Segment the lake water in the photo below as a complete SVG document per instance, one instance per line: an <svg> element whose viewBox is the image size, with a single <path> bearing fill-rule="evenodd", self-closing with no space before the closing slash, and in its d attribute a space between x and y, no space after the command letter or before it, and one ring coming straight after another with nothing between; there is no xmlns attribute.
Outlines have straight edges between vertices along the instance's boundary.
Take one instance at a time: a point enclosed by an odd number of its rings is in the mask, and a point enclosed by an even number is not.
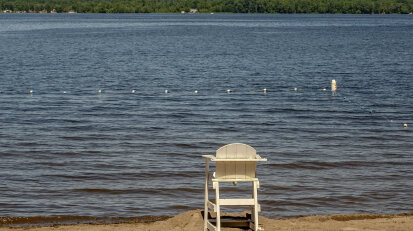
<svg viewBox="0 0 413 231"><path fill-rule="evenodd" d="M147 215L174 215L185 210L203 208L204 154L214 154L215 150L228 143L241 142L252 146L269 161L258 168L260 182L259 199L262 205L262 215L275 218L314 214L353 213L413 213L413 15L255 15L75 14L0 14L0 217L64 215L102 217L133 217ZM338 82L338 92L334 97L329 89L332 78ZM235 188L248 192L242 185ZM237 194L229 188L227 194ZM259 92L266 87L267 93Z"/></svg>

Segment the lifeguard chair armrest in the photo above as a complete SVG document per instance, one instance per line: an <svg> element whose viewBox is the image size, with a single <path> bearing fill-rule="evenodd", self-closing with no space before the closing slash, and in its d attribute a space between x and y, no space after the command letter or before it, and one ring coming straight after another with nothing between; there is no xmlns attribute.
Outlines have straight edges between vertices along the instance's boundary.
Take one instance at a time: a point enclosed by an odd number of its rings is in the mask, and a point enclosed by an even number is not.
<svg viewBox="0 0 413 231"><path fill-rule="evenodd" d="M215 156L211 155L202 155L203 158L210 159L211 160L215 158Z"/></svg>
<svg viewBox="0 0 413 231"><path fill-rule="evenodd" d="M266 158L262 158L257 154L255 159L226 159L216 158L215 156L211 155L202 155L202 157L209 159L212 161L219 162L237 162L244 162L248 161L255 162L264 162L268 160Z"/></svg>

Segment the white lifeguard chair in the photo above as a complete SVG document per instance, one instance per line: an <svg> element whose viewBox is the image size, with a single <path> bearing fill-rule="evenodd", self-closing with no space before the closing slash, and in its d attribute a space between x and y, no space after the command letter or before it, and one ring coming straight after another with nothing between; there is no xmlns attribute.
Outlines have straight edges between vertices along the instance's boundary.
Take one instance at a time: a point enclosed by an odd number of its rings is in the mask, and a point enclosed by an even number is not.
<svg viewBox="0 0 413 231"><path fill-rule="evenodd" d="M251 221L249 226L253 231L264 230L259 227L258 218L258 213L260 210L260 205L258 204L257 191L259 184L258 178L256 178L256 162L267 161L267 159L261 157L257 154L255 149L248 145L240 143L234 143L223 146L216 151L216 156L210 155L202 155L206 159L205 180L205 194L204 227L204 231L221 231L221 214L220 210L221 206L250 206L251 210ZM220 182L242 182L252 182L252 198L220 199L219 188ZM209 200L208 193L209 189L208 184L212 179L213 188L216 191L215 200ZM216 212L216 225L213 225L208 219L209 208L212 211ZM216 163L215 173L211 176L209 172L209 161L217 162Z"/></svg>

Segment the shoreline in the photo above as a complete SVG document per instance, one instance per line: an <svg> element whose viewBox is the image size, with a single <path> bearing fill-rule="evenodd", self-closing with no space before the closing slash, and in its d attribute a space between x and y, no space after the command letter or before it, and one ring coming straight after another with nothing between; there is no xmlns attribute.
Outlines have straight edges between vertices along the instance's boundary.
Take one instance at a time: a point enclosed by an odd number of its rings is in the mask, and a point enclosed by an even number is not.
<svg viewBox="0 0 413 231"><path fill-rule="evenodd" d="M336 13L319 13L311 12L301 13L303 12L295 13L249 13L227 12L205 12L193 13L185 12L187 13L175 12L117 12L106 12L102 13L98 12L55 12L57 13L51 12L38 12L22 11L18 11L0 10L0 14L28 14L51 15L65 15L70 14L68 15L85 14L116 14L114 15L121 14L119 15L126 14L157 14L164 15L168 14L177 15L223 15L233 14L238 15L412 15L413 12L404 12L382 13L344 13L340 12Z"/></svg>
<svg viewBox="0 0 413 231"><path fill-rule="evenodd" d="M343 214L306 216L297 218L289 218L273 219L260 217L260 222L266 231L277 230L296 230L317 231L315 230L325 231L329 230L352 231L364 230L409 231L413 226L413 213L407 214L391 214L387 215L375 214ZM66 224L58 224L52 220L56 219L60 216L52 217L42 217L50 219L47 224L30 224L26 223L24 226L16 224L7 224L7 220L4 216L0 220L0 231L21 231L25 230L38 231L50 231L54 230L71 231L73 230L80 231L120 230L118 231L140 230L163 231L161 230L188 231L203 230L203 218L201 210L191 210L172 217L160 216L146 216L138 218L132 218L126 222L120 218L113 218L112 222L102 221L94 223ZM237 228L223 228L223 230L242 230ZM240 216L240 214L231 214L234 216ZM82 217L86 219L92 217ZM10 221L14 218L9 217ZM64 215L59 218L65 218ZM22 217L18 219L26 219ZM76 216L71 217L76 219Z"/></svg>

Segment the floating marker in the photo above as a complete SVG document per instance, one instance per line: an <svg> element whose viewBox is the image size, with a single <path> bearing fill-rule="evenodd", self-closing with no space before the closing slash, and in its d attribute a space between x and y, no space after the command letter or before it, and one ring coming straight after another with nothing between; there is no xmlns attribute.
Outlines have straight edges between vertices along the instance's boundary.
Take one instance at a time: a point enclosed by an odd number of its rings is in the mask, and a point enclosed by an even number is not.
<svg viewBox="0 0 413 231"><path fill-rule="evenodd" d="M267 89L265 88L262 90L265 94L267 91Z"/></svg>
<svg viewBox="0 0 413 231"><path fill-rule="evenodd" d="M337 89L337 85L335 80L333 79L331 82L331 91L335 92Z"/></svg>
<svg viewBox="0 0 413 231"><path fill-rule="evenodd" d="M33 90L29 90L29 94L33 94L35 92Z"/></svg>
<svg viewBox="0 0 413 231"><path fill-rule="evenodd" d="M102 91L103 90L99 89L97 91L98 94L102 93Z"/></svg>
<svg viewBox="0 0 413 231"><path fill-rule="evenodd" d="M194 94L197 94L198 92L198 90L196 90L195 89Z"/></svg>
<svg viewBox="0 0 413 231"><path fill-rule="evenodd" d="M326 91L326 88L323 88L320 90L325 91Z"/></svg>
<svg viewBox="0 0 413 231"><path fill-rule="evenodd" d="M404 128L408 128L408 127L407 123L404 123L403 126Z"/></svg>
<svg viewBox="0 0 413 231"><path fill-rule="evenodd" d="M165 94L168 94L169 91L166 89L164 91Z"/></svg>
<svg viewBox="0 0 413 231"><path fill-rule="evenodd" d="M227 93L231 93L233 91L231 89L227 89L226 92Z"/></svg>
<svg viewBox="0 0 413 231"><path fill-rule="evenodd" d="M136 93L136 90L132 89L131 92L132 94Z"/></svg>
<svg viewBox="0 0 413 231"><path fill-rule="evenodd" d="M66 94L68 92L64 91L63 90L63 94Z"/></svg>

